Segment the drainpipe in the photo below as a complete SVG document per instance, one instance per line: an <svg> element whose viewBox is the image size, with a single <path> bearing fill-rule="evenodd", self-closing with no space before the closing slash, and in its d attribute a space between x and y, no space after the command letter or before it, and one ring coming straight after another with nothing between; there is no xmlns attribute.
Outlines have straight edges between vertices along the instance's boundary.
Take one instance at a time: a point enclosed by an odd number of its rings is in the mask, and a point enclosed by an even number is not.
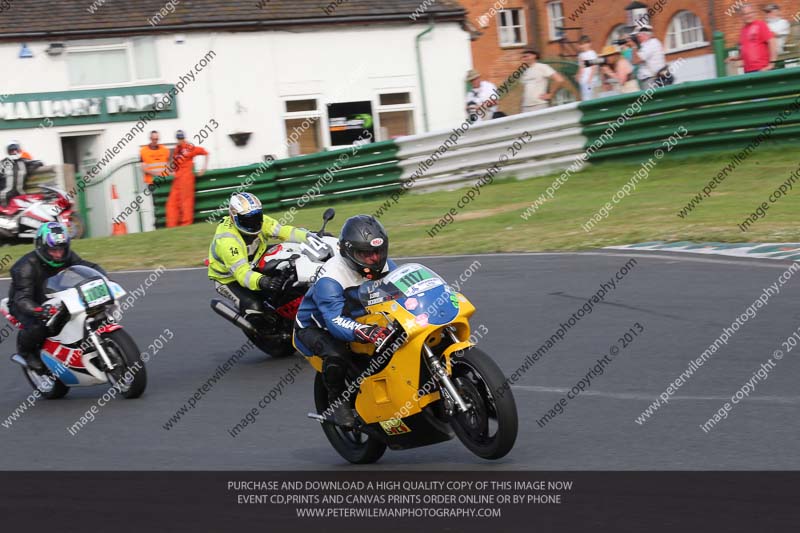
<svg viewBox="0 0 800 533"><path fill-rule="evenodd" d="M424 129L426 133L429 131L429 127L428 112L422 63L420 44L421 38L433 30L435 25L434 18L429 18L429 27L415 37L415 46L418 74L422 104L422 106Z"/></svg>

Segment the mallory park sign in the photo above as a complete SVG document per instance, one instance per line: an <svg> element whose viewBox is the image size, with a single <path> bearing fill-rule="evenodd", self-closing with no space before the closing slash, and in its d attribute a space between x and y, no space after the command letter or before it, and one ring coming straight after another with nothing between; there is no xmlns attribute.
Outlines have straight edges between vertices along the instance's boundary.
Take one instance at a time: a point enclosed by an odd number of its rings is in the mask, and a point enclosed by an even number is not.
<svg viewBox="0 0 800 533"><path fill-rule="evenodd" d="M177 118L177 98L164 98L173 89L173 85L153 85L117 88L38 93L0 95L0 129L38 128L44 123L48 126L61 126L133 121L138 121L142 113L157 111L156 119ZM156 102L160 102L157 109Z"/></svg>

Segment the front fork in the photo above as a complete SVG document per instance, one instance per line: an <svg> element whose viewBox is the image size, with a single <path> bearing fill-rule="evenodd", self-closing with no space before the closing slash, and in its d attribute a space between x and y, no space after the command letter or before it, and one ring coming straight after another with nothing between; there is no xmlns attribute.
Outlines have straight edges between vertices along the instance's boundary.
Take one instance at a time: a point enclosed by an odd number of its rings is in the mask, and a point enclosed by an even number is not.
<svg viewBox="0 0 800 533"><path fill-rule="evenodd" d="M454 403L459 412L468 412L471 406L466 403L457 390L446 370L439 360L425 342L423 348L429 368L433 376L439 383L451 401L446 403ZM446 331L454 342L460 342L451 329L446 327ZM452 410L452 407L448 406L448 411Z"/></svg>
<svg viewBox="0 0 800 533"><path fill-rule="evenodd" d="M115 367L111 361L102 344L99 337L95 331L89 329L89 338L99 354L104 363L109 370L113 370Z"/></svg>

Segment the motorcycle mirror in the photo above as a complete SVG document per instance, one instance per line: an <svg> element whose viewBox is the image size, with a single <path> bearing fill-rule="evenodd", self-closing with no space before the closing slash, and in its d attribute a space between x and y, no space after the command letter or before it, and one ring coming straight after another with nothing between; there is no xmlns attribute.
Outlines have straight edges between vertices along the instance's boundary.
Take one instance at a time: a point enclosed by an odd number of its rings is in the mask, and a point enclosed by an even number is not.
<svg viewBox="0 0 800 533"><path fill-rule="evenodd" d="M324 233L327 223L334 218L335 214L335 210L332 208L327 208L323 214L323 224L321 228L318 233L321 237Z"/></svg>

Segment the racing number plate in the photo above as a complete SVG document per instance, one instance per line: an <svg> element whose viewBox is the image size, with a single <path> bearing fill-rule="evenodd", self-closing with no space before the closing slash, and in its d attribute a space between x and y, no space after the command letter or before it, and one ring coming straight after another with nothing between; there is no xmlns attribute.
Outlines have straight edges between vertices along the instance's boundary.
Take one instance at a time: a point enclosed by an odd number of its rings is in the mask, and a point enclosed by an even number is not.
<svg viewBox="0 0 800 533"><path fill-rule="evenodd" d="M412 431L403 421L402 419L391 419L384 421L380 421L380 425L386 434L391 436L396 435L408 433Z"/></svg>
<svg viewBox="0 0 800 533"><path fill-rule="evenodd" d="M93 307L104 304L112 299L108 286L104 279L99 279L88 282L81 286L81 291L87 307Z"/></svg>

